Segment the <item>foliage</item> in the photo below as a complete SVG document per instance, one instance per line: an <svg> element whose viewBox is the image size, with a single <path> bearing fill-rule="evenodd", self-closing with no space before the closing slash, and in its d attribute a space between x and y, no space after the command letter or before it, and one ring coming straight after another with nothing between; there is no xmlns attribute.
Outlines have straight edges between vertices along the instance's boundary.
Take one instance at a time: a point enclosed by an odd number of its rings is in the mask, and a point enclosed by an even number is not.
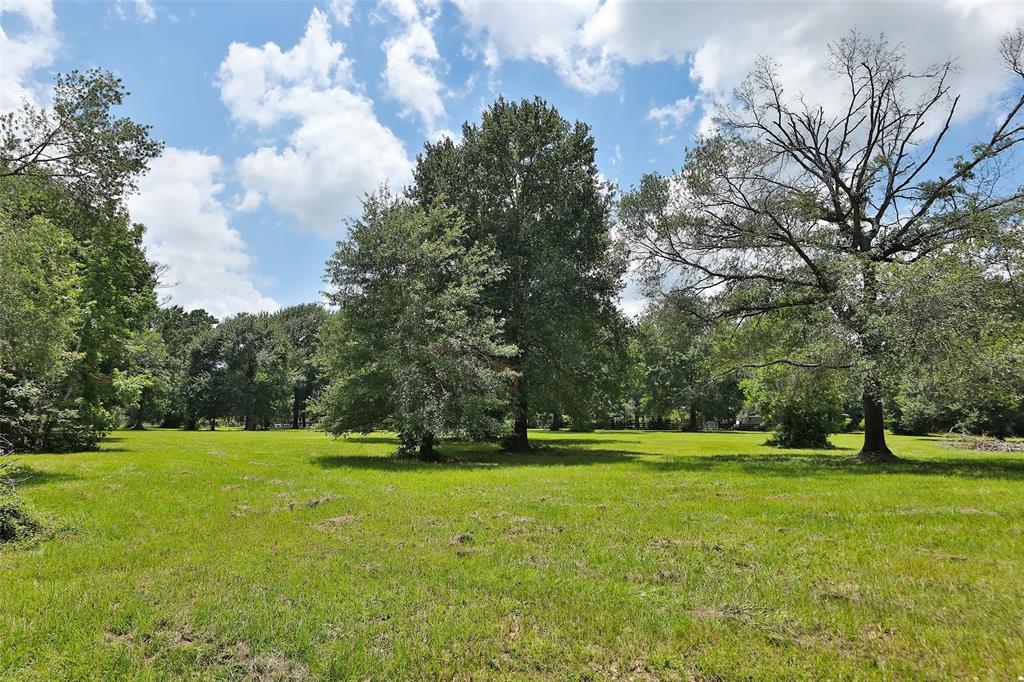
<svg viewBox="0 0 1024 682"><path fill-rule="evenodd" d="M785 448L830 448L829 435L837 432L843 427L843 406L849 390L849 380L842 373L781 365L773 365L755 370L753 377L742 382L742 386L748 398L768 425L774 429L774 436L770 443Z"/></svg>
<svg viewBox="0 0 1024 682"><path fill-rule="evenodd" d="M73 402L61 400L61 392L81 355L72 351L83 317L78 308L82 293L81 267L74 259L76 244L71 234L40 214L27 217L18 213L18 202L24 195L24 183L7 181L0 184L3 200L0 204L0 434L18 450L74 448L94 444L96 435L78 421L80 416Z"/></svg>
<svg viewBox="0 0 1024 682"><path fill-rule="evenodd" d="M513 102L500 98L484 111L480 123L464 123L458 144L447 138L429 145L418 158L410 194L423 210L431 211L438 201L457 210L465 221L468 239L494 249L503 275L486 285L485 299L501 321L503 341L519 348L510 365L520 374L513 391L513 448L528 448L527 424L532 413L571 409L582 418L602 402L601 372L609 359L601 356L607 342L616 339L619 313L613 304L621 286L624 264L616 255L611 235L612 189L600 179L595 158L596 146L588 125L578 122L571 124L541 98Z"/></svg>
<svg viewBox="0 0 1024 682"><path fill-rule="evenodd" d="M31 504L22 496L12 489L5 486L0 486L0 544L7 543L21 542L29 539L45 528L45 522Z"/></svg>
<svg viewBox="0 0 1024 682"><path fill-rule="evenodd" d="M149 161L160 154L163 144L149 137L150 127L111 114L113 108L122 105L128 93L121 80L109 72L93 69L85 72L74 71L57 75L52 93L53 107L43 108L26 103L20 109L0 115L0 181L13 176L24 175L59 179L68 196L97 205L118 201L135 188L135 180L146 172Z"/></svg>
<svg viewBox="0 0 1024 682"><path fill-rule="evenodd" d="M379 427L399 431L404 452L418 449L421 457L433 458L435 437L475 437L495 433L500 427L501 408L512 372L502 366L515 349L498 341L501 331L484 293L503 274L492 248L470 241L466 222L438 202L428 213L382 191L366 197L362 217L351 224L349 233L328 262L329 301L340 309L323 326L321 356L331 382L318 403L324 429L336 435L351 431L368 432Z"/></svg>
<svg viewBox="0 0 1024 682"><path fill-rule="evenodd" d="M145 421L160 419L169 407L171 390L171 371L170 360L164 343L159 333L155 331L144 331L134 336L128 344L125 361L126 370L114 370L113 379L114 386L120 396L120 403L126 406L128 421L132 428L143 429Z"/></svg>
<svg viewBox="0 0 1024 682"><path fill-rule="evenodd" d="M0 544L27 540L44 528L44 522L29 502L19 495L14 487L18 476L18 464L7 450L8 444L0 439Z"/></svg>
<svg viewBox="0 0 1024 682"><path fill-rule="evenodd" d="M126 396L134 397L135 386L146 382L129 370L138 335L145 335L156 311L156 267L146 259L142 246L143 226L131 224L123 205L124 196L162 145L148 138L148 128L110 114L126 94L120 82L103 72L58 76L51 109L25 108L0 117L0 307L3 339L0 343L0 429L20 450L69 450L91 447L114 422Z"/></svg>
<svg viewBox="0 0 1024 682"><path fill-rule="evenodd" d="M320 329L328 315L323 306L317 303L307 303L284 308L273 315L273 321L280 329L288 343L289 365L294 373L291 413L292 427L306 426L308 409L316 397L327 383L317 359Z"/></svg>
<svg viewBox="0 0 1024 682"><path fill-rule="evenodd" d="M222 322L215 330L220 346L220 355L224 364L224 388L227 392L226 401L229 411L242 419L247 430L252 430L258 427L265 429L288 414L293 377L288 358L287 339L268 313L251 314L243 313Z"/></svg>
<svg viewBox="0 0 1024 682"><path fill-rule="evenodd" d="M894 430L915 434L952 430L1003 437L1024 433L1024 291L1019 280L1006 277L1006 269L994 269L971 253L967 244L938 257L902 270L886 287L894 292L891 307L897 311L887 322L892 342L899 350L889 370L887 380Z"/></svg>
<svg viewBox="0 0 1024 682"><path fill-rule="evenodd" d="M211 331L218 320L203 309L195 309L187 312L179 305L159 309L155 329L160 333L167 356L166 368L169 386L167 398L162 416L162 425L166 427L177 427L184 426L195 430L201 411L198 407L196 384L199 373L213 371L212 362L201 362L206 355L202 346L210 344Z"/></svg>
<svg viewBox="0 0 1024 682"><path fill-rule="evenodd" d="M176 396L182 410L183 425L186 430L194 430L198 427L200 420L207 420L211 430L215 429L216 420L229 414L231 398L228 383L226 366L221 358L222 338L213 329L198 331L194 341L186 347L183 368L183 380L177 385Z"/></svg>

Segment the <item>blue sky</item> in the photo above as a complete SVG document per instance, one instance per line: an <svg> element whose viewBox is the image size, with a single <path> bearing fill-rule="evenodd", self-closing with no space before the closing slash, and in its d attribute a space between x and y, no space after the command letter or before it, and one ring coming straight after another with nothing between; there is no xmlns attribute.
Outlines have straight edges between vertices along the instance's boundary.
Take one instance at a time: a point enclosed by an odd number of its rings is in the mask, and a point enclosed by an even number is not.
<svg viewBox="0 0 1024 682"><path fill-rule="evenodd" d="M188 307L203 306L220 315L315 300L321 290L323 265L362 193L384 180L400 183L424 141L457 129L496 97L545 97L568 118L589 122L597 141L601 173L627 187L650 170L667 171L679 165L685 145L762 51L776 55L796 88L822 92L824 44L854 26L872 34L881 30L905 44L910 61L925 62L952 54L962 60L958 84L969 101L958 121L957 139L969 140L988 126L1003 85L994 56L995 36L1024 18L1022 3L884 3L642 2L599 0L569 3L390 0L379 2L188 2L149 0L110 2L28 2L4 0L0 76L5 109L21 96L43 103L54 72L98 66L117 72L132 92L123 113L153 126L153 134L169 147L129 205L135 218L148 224L148 253L167 266L164 295ZM631 289L625 306L636 309Z"/></svg>

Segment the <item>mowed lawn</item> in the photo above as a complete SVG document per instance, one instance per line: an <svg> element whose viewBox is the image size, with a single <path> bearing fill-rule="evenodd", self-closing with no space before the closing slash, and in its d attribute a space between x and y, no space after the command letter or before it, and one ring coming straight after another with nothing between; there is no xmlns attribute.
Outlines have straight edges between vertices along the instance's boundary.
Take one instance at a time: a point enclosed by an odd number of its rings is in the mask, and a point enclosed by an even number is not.
<svg viewBox="0 0 1024 682"><path fill-rule="evenodd" d="M34 475L20 490L68 529L32 547L0 550L0 677L7 679L549 679L553 680L758 679L1016 679L1024 673L1024 457L953 450L936 439L892 437L891 447L911 462L887 467L854 464L858 436L837 436L837 450L786 452L763 446L765 433L531 433L541 450L528 456L507 455L487 446L447 446L448 463L424 464L391 460L394 442L385 435L334 440L318 432L152 431L114 433L99 452L22 457Z"/></svg>

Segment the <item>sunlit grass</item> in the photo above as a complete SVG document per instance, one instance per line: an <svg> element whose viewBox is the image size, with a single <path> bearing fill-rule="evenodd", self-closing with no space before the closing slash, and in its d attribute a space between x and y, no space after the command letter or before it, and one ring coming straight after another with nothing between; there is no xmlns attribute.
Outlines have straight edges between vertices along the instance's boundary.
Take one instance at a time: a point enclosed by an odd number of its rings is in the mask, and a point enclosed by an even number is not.
<svg viewBox="0 0 1024 682"><path fill-rule="evenodd" d="M0 677L13 679L160 678L488 679L945 678L1018 679L1024 668L1024 456L956 451L933 439L892 437L890 444L908 463L880 467L855 464L856 435L834 437L837 450L784 452L763 446L764 433L532 433L538 452L513 457L488 446L447 446L445 464L402 462L385 457L395 446L386 435L335 440L316 432L151 432L115 433L101 452L23 457L34 476L20 488L40 510L56 515L70 530L30 548L0 550Z"/></svg>

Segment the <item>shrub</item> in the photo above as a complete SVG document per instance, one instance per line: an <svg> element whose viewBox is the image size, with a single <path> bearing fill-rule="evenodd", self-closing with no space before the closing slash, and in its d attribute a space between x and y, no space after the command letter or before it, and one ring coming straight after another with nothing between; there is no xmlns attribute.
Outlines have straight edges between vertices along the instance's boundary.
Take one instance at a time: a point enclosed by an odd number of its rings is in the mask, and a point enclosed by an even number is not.
<svg viewBox="0 0 1024 682"><path fill-rule="evenodd" d="M11 488L7 486L0 486L0 543L16 542L26 540L40 532L44 529L44 522L28 501Z"/></svg>
<svg viewBox="0 0 1024 682"><path fill-rule="evenodd" d="M846 396L846 378L834 371L824 371L778 365L759 369L753 378L742 383L744 390L767 424L774 429L774 436L768 443L781 447L794 448L820 448L831 447L828 436L841 430L844 422L843 407Z"/></svg>

